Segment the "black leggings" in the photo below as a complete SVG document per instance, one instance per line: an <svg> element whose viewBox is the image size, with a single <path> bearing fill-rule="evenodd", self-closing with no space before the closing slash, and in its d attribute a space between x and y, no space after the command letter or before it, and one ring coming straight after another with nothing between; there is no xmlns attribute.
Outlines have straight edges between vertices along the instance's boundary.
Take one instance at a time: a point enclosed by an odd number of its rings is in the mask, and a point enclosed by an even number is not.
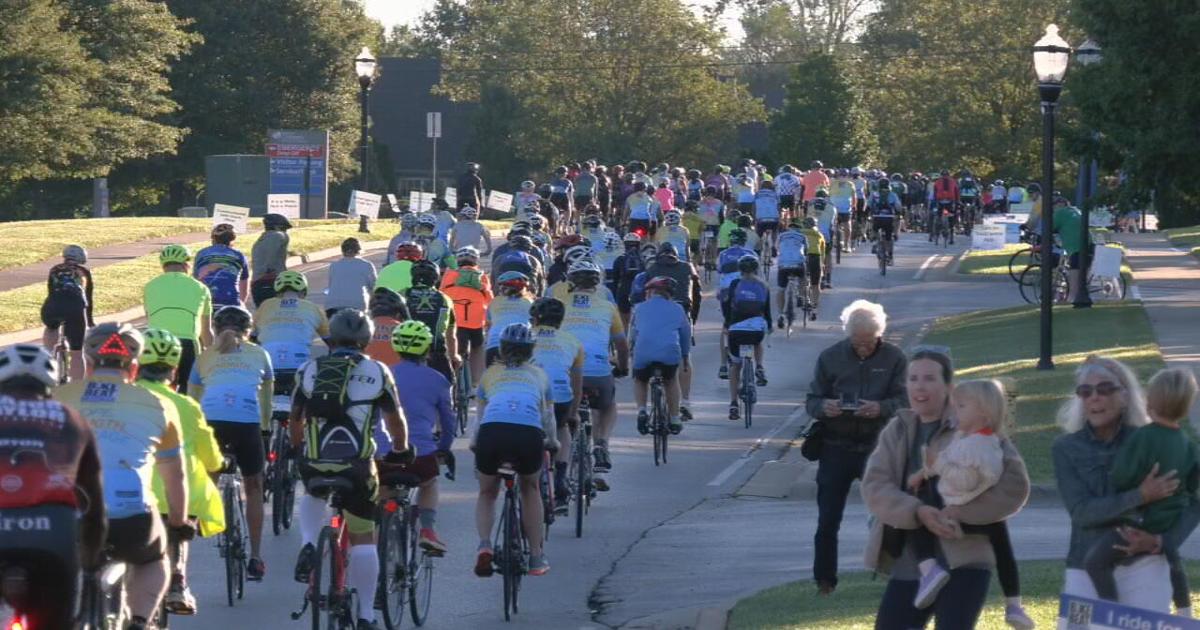
<svg viewBox="0 0 1200 630"><path fill-rule="evenodd" d="M1005 521L982 525L959 524L964 534L979 534L987 536L995 557L997 577L1005 597L1020 597L1020 588L1019 571L1006 522ZM909 532L913 539L914 550L918 561L936 558L936 536L922 526ZM936 489L936 477L926 481L918 492L918 497L927 505L940 509L945 506Z"/></svg>

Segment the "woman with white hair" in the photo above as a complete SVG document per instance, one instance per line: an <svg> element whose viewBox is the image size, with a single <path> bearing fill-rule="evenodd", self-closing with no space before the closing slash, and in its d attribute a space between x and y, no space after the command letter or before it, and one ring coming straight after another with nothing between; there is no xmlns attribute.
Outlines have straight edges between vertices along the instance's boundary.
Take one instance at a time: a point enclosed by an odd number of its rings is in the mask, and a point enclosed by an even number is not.
<svg viewBox="0 0 1200 630"><path fill-rule="evenodd" d="M808 434L820 433L819 454L813 452L817 439L806 449L818 462L817 484L818 524L815 536L814 576L820 594L831 594L837 585L838 534L848 493L854 480L861 478L868 457L874 448L878 434L887 422L906 402L904 380L908 361L900 348L883 340L888 318L881 305L864 300L856 300L843 310L841 317L846 337L823 351L819 356L806 403L807 412L814 423Z"/></svg>
<svg viewBox="0 0 1200 630"><path fill-rule="evenodd" d="M1091 356L1076 371L1075 395L1059 412L1059 423L1067 433L1055 440L1052 449L1057 487L1071 519L1071 532L1062 593L1096 599L1096 591L1084 567L1086 553L1123 516L1140 507L1170 496L1176 492L1181 481L1175 471L1159 471L1156 465L1137 488L1122 492L1116 492L1110 476L1117 451L1136 429L1148 423L1144 393L1132 371L1121 362L1107 357ZM1165 544L1177 549L1200 519L1200 509L1193 503L1172 529L1159 537L1128 526L1119 530L1126 543L1122 549L1130 556L1142 556L1114 571L1120 601L1125 604L1169 613L1171 591L1168 564L1161 553Z"/></svg>

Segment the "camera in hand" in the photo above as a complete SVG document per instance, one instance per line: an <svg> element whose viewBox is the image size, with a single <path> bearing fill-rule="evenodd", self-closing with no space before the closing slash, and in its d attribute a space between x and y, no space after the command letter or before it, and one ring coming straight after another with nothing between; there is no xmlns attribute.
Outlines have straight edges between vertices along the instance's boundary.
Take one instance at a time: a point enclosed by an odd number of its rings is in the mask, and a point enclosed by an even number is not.
<svg viewBox="0 0 1200 630"><path fill-rule="evenodd" d="M860 406L857 395L850 393L842 393L839 407L842 411L849 412L854 412L858 410Z"/></svg>

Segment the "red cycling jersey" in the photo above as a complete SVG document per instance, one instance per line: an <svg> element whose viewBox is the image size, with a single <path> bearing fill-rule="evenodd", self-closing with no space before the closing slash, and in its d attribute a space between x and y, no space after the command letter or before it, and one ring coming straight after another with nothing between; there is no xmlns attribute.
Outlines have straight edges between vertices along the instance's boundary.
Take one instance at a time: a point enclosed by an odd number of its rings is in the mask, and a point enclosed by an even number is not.
<svg viewBox="0 0 1200 630"><path fill-rule="evenodd" d="M957 201L959 196L959 191L957 182L952 177L941 177L934 182L934 191L935 199L939 201Z"/></svg>

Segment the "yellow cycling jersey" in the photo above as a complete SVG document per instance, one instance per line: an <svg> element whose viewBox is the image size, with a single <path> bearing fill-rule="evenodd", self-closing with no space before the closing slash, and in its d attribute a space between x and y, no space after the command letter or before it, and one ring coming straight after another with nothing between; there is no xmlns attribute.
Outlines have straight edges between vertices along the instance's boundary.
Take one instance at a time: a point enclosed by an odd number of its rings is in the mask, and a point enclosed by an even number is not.
<svg viewBox="0 0 1200 630"><path fill-rule="evenodd" d="M596 291L569 291L564 302L566 310L561 329L574 335L583 345L585 353L584 376L605 376L611 374L612 367L609 362L609 347L612 340L623 338L625 333L622 321L616 306L613 302L605 299Z"/></svg>
<svg viewBox="0 0 1200 630"><path fill-rule="evenodd" d="M223 464L223 458L212 429L206 421L199 403L187 396L177 393L163 382L139 381L140 385L170 400L174 405L179 416L185 454L186 477L188 486L188 505L187 514L198 518L201 534L206 537L215 535L224 530L226 526L222 501L219 491L209 474L220 470ZM167 506L167 497L161 476L155 471L152 482L154 493L160 507Z"/></svg>
<svg viewBox="0 0 1200 630"><path fill-rule="evenodd" d="M311 356L310 346L314 337L326 337L329 333L328 320L323 310L314 303L300 297L275 297L267 300L260 306L254 316L255 334L259 343L270 356L275 370L296 370Z"/></svg>
<svg viewBox="0 0 1200 630"><path fill-rule="evenodd" d="M826 246L826 242L824 236L816 228L802 228L801 232L805 237L807 241L808 255L824 255Z"/></svg>

